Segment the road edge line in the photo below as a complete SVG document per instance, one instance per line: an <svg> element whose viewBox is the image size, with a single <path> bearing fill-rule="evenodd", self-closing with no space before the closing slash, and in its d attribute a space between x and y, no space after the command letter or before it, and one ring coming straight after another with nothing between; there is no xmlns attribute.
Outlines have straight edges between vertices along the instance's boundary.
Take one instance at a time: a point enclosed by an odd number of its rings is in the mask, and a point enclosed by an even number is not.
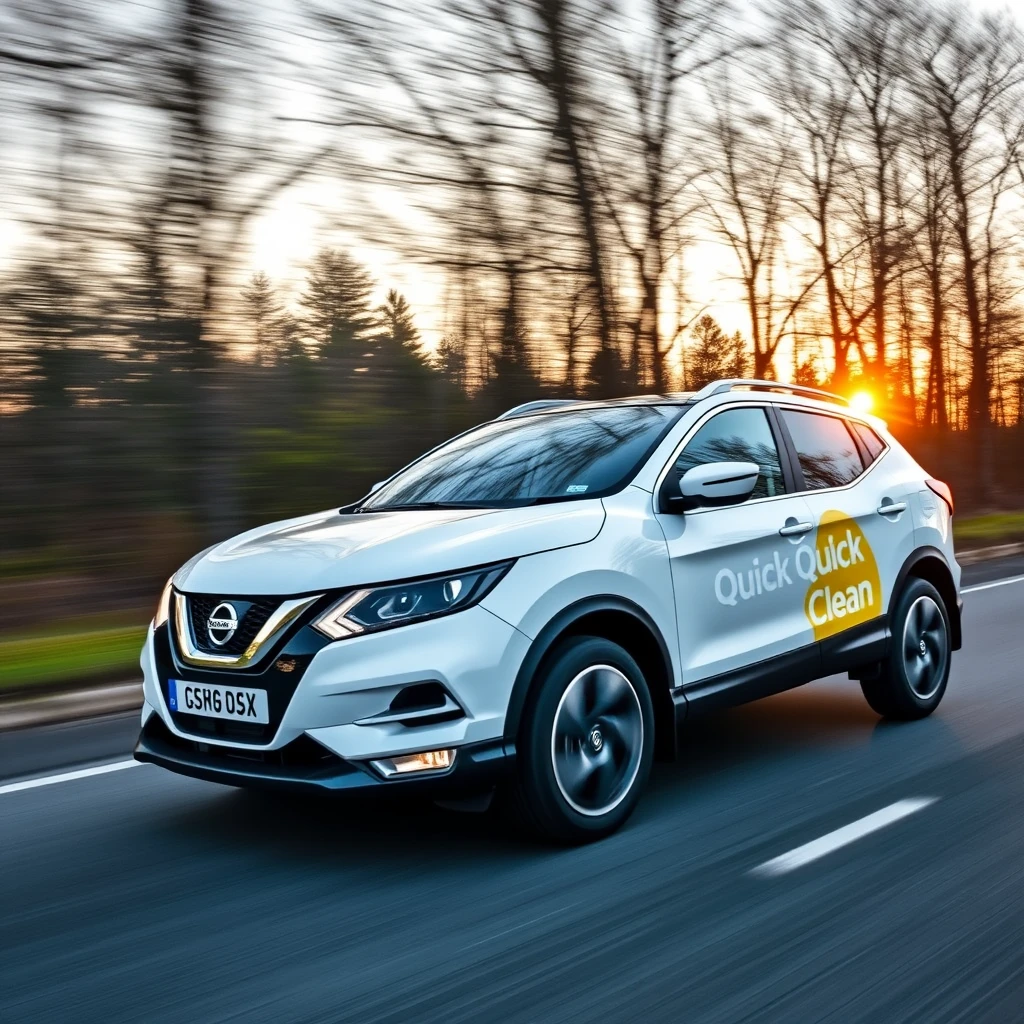
<svg viewBox="0 0 1024 1024"><path fill-rule="evenodd" d="M940 798L932 796L908 798L897 801L800 846L794 848L751 869L750 874L756 877L767 878L778 877L804 866L935 803Z"/></svg>
<svg viewBox="0 0 1024 1024"><path fill-rule="evenodd" d="M142 762L130 759L43 777L0 785L0 795L34 789L98 775L106 774L142 765Z"/></svg>

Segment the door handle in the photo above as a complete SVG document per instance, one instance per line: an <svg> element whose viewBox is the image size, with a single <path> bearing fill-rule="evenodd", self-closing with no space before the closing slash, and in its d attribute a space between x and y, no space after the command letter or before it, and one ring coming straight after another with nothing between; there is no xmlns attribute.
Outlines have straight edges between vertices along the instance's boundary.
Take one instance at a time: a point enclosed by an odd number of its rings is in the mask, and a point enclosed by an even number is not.
<svg viewBox="0 0 1024 1024"><path fill-rule="evenodd" d="M794 523L788 523L777 531L782 536L792 536L807 533L813 529L813 524L809 522L796 522Z"/></svg>
<svg viewBox="0 0 1024 1024"><path fill-rule="evenodd" d="M900 514L907 509L907 502L883 502L876 510L877 513L884 516Z"/></svg>

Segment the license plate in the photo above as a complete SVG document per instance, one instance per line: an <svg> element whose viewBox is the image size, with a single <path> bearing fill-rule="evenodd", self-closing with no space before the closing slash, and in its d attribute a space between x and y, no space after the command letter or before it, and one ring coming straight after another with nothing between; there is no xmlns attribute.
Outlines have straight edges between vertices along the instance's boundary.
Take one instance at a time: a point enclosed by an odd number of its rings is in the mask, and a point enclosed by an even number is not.
<svg viewBox="0 0 1024 1024"><path fill-rule="evenodd" d="M258 724L269 724L269 718L267 694L265 690L194 683L182 680L168 679L168 702L170 710L199 716L250 722Z"/></svg>

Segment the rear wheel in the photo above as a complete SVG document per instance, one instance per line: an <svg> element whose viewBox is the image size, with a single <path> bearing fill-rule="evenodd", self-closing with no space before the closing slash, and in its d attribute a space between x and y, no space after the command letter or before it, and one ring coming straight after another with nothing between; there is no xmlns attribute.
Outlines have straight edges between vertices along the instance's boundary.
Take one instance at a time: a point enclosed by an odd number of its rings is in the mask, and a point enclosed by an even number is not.
<svg viewBox="0 0 1024 1024"><path fill-rule="evenodd" d="M907 585L897 603L891 626L891 649L888 658L882 661L879 674L861 681L862 690L871 708L884 717L907 720L925 717L938 707L946 688L951 662L951 633L948 615L943 600L934 586L923 579L912 579Z"/></svg>
<svg viewBox="0 0 1024 1024"><path fill-rule="evenodd" d="M521 817L543 836L565 842L586 842L612 833L631 815L649 774L653 757L654 717L650 695L639 668L627 651L610 641L593 637L574 637L565 642L548 661L524 716L519 736L514 800Z"/></svg>

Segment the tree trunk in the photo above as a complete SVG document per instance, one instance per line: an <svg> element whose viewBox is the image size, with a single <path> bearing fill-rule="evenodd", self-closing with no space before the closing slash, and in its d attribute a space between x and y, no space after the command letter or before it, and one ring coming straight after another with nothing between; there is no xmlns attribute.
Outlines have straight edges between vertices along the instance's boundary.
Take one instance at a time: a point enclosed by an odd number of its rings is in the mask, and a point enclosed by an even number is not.
<svg viewBox="0 0 1024 1024"><path fill-rule="evenodd" d="M548 85L556 110L556 132L563 145L573 180L574 197L584 231L588 272L598 312L599 343L602 351L610 351L615 343L609 291L606 280L603 255L599 232L596 199L589 168L582 146L577 118L574 76L566 47L565 24L566 5L564 0L537 0L537 12L544 27L550 64ZM616 382L607 379L598 382L601 392L609 394L614 390ZM612 360L599 360L601 367L610 367Z"/></svg>
<svg viewBox="0 0 1024 1024"><path fill-rule="evenodd" d="M976 499L984 505L990 499L992 488L991 465L988 434L989 416L989 361L977 279L977 261L970 233L970 211L962 164L962 152L950 137L950 168L952 189L956 206L955 229L962 253L963 269L963 282L969 329L970 351L970 373L967 417L975 452Z"/></svg>

